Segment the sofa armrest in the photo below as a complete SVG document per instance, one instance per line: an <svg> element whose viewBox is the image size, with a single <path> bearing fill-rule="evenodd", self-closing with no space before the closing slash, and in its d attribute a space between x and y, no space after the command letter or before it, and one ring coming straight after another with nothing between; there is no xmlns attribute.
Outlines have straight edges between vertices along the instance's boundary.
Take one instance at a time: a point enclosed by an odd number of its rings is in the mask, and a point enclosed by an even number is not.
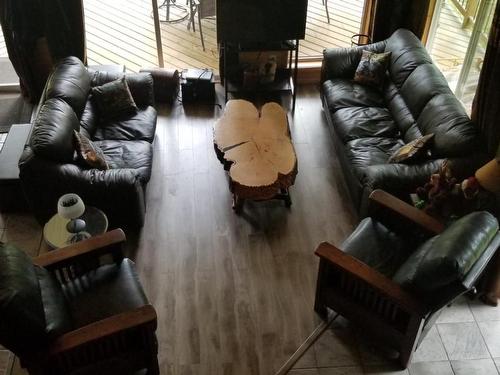
<svg viewBox="0 0 500 375"><path fill-rule="evenodd" d="M112 169L108 170L84 169L74 164L60 164L43 159L34 155L31 149L27 147L20 161L20 177L23 189L29 203L32 207L38 220L43 224L56 212L57 201L61 195L72 192L78 194L86 204L98 207L106 213L110 222L117 225L134 226L141 226L143 221L145 208L143 183L137 171L132 169ZM43 199L40 199L40 194L43 194Z"/></svg>
<svg viewBox="0 0 500 375"><path fill-rule="evenodd" d="M399 285L379 272L327 242L322 242L316 250L315 254L320 257L321 261L333 266L350 277L360 281L365 285L373 292L378 294L388 301L410 313L421 314L425 311L425 306L411 294L405 290ZM327 279L322 280L318 276L318 283L328 283ZM318 285L318 289L328 287L327 285ZM377 308L376 305L371 307Z"/></svg>
<svg viewBox="0 0 500 375"><path fill-rule="evenodd" d="M110 339L119 342L121 338L120 335L131 329L136 329L148 325L151 327L147 330L153 335L157 325L157 315L153 305L144 305L144 306L109 317L100 321L95 322L88 325L62 335L51 344L48 350L48 356L54 356L59 355L72 350L83 348L83 350L91 350L87 344L101 340ZM120 345L116 345L113 349L120 348Z"/></svg>
<svg viewBox="0 0 500 375"><path fill-rule="evenodd" d="M68 264L78 263L78 259L91 257L98 258L106 254L111 254L116 262L117 261L124 258L123 249L123 245L126 240L124 232L120 229L116 229L97 236L95 236L83 241L45 253L33 259L33 263L37 265L51 270L66 266Z"/></svg>
<svg viewBox="0 0 500 375"><path fill-rule="evenodd" d="M380 53L385 50L386 42L384 41L367 45L349 48L328 48L323 51L323 57L321 77L321 83L329 79L336 78L353 79L355 71L359 63L363 50L367 50L373 52Z"/></svg>
<svg viewBox="0 0 500 375"><path fill-rule="evenodd" d="M410 164L392 163L368 166L365 170L362 178L363 184L372 190L381 189L393 193L399 193L404 192L409 193L413 193L416 188L423 185L428 181L430 176L438 171L445 159L436 159L417 164Z"/></svg>

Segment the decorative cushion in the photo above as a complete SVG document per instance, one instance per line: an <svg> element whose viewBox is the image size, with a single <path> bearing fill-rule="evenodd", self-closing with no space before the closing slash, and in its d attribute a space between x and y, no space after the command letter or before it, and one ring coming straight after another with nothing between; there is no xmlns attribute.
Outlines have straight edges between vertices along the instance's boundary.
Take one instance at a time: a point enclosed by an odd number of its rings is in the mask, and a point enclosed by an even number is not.
<svg viewBox="0 0 500 375"><path fill-rule="evenodd" d="M433 298L432 293L458 280L462 280L486 248L498 231L498 222L491 214L484 212L474 212L461 218L450 225L444 232L428 240L415 250L394 275L393 280L405 288L424 294L428 294L429 299Z"/></svg>
<svg viewBox="0 0 500 375"><path fill-rule="evenodd" d="M92 98L96 104L100 113L103 118L110 119L137 112L137 108L128 86L125 76L121 77L121 78L103 85L92 88Z"/></svg>
<svg viewBox="0 0 500 375"><path fill-rule="evenodd" d="M408 163L417 160L425 155L427 151L430 147L430 142L434 135L435 134L429 134L422 137L418 138L403 146L394 153L388 160L389 163Z"/></svg>
<svg viewBox="0 0 500 375"><path fill-rule="evenodd" d="M47 339L44 311L39 285L34 267L28 255L12 245L0 243L0 343L8 349L17 354L36 348L42 348Z"/></svg>
<svg viewBox="0 0 500 375"><path fill-rule="evenodd" d="M84 135L76 131L74 131L75 146L77 154L80 160L87 166L98 169L103 170L110 169L105 159L103 151L89 139Z"/></svg>
<svg viewBox="0 0 500 375"><path fill-rule="evenodd" d="M379 54L364 50L362 54L361 59L354 75L354 81L366 85L378 88L382 88L388 66L390 62L391 52L387 52Z"/></svg>

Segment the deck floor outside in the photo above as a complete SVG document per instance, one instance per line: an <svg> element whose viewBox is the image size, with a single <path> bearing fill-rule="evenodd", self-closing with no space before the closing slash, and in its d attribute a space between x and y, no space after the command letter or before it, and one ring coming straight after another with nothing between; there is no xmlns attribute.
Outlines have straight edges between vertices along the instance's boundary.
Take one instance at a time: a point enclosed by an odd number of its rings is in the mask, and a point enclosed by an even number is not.
<svg viewBox="0 0 500 375"><path fill-rule="evenodd" d="M468 46L472 31L471 28L462 28L462 18L450 0L443 1L443 4L438 25L433 44L429 47L430 53L433 59L445 76L452 90L455 91ZM478 48L474 64L469 75L461 100L468 111L470 110L477 85L484 55L484 48Z"/></svg>
<svg viewBox="0 0 500 375"><path fill-rule="evenodd" d="M85 7L88 53L89 63L107 64L112 63L125 63L129 71L137 71L140 67L157 65L158 61L156 47L151 0L136 0L125 2L112 1L84 0ZM327 21L326 9L321 0L309 0L306 37L301 43L300 56L319 56L325 47L344 47L350 45L352 35L358 33L363 10L364 0L330 0L327 5L330 12L330 25ZM196 23L196 31L188 28L188 18L178 23L161 22L162 41L165 66L180 69L190 67L208 67L218 71L218 54L216 36L216 22L214 18L206 18L201 21L205 44L205 52L202 47L198 24ZM170 19L175 19L181 12L175 8L171 8ZM166 19L166 11L163 7L160 11L160 19Z"/></svg>
<svg viewBox="0 0 500 375"><path fill-rule="evenodd" d="M128 71L135 72L144 67L158 66L158 61L151 0L132 0L125 2L118 0L109 0L105 2L98 0L84 0L88 55L88 64L124 64ZM300 56L320 56L324 47L345 47L351 45L351 36L358 32L363 10L363 0L328 0L331 22L327 23L326 10L322 0L309 0L306 35L305 40L301 42ZM202 49L198 23L195 31L188 29L188 18L178 23L161 23L162 42L165 66L178 69L193 67L207 67L218 71L218 53L216 39L216 22L214 18L208 18L201 21L206 49ZM430 52L454 91L467 48L471 30L462 28L460 16L451 4L451 0L446 0L441 15L438 29ZM475 90L482 59L478 57L462 99L466 107L470 107ZM7 57L7 49L0 29L0 57ZM160 18L165 18L165 10L160 10ZM176 9L172 9L171 16L175 18ZM183 4L183 0L176 3Z"/></svg>

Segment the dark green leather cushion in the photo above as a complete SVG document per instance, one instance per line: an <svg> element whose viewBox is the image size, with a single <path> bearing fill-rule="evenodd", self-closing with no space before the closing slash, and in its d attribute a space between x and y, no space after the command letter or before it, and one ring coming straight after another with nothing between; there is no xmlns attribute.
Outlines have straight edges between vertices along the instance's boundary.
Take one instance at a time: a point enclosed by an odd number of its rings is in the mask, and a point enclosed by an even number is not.
<svg viewBox="0 0 500 375"><path fill-rule="evenodd" d="M407 243L406 239L391 230L383 224L370 218L365 218L359 224L355 230L344 242L341 247L343 251L354 257L388 277L391 278L416 246L414 243Z"/></svg>
<svg viewBox="0 0 500 375"><path fill-rule="evenodd" d="M486 212L474 212L454 222L440 234L428 240L413 252L394 275L393 280L405 288L418 292L432 292L463 278L486 248L498 230L498 222L492 215Z"/></svg>
<svg viewBox="0 0 500 375"><path fill-rule="evenodd" d="M0 243L0 343L8 349L17 354L38 347L43 344L47 338L44 313L37 276L30 258L22 251L11 245Z"/></svg>

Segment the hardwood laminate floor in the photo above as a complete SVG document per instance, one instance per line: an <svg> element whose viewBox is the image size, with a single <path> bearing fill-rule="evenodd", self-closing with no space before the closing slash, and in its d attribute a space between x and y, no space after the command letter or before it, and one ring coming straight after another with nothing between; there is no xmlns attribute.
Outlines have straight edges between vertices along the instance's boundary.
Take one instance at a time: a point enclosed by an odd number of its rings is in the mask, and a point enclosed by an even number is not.
<svg viewBox="0 0 500 375"><path fill-rule="evenodd" d="M312 252L318 243L325 240L338 244L350 233L356 221L321 106L318 89L314 86L300 86L295 114L289 117L290 127L298 158L299 171L295 185L291 189L293 204L289 210L280 202L248 204L240 217L233 213L226 174L215 156L212 141L212 124L222 113L217 107L202 105L160 107L155 148L154 170L147 194L148 206L145 226L139 234L126 233L129 238L127 251L135 260L145 289L158 314L159 357L162 375L244 375L248 374L271 375L287 360L319 323L313 307L317 260ZM440 374L476 375L499 374L500 360L500 306L495 308L462 298L443 312L416 352L409 369L402 371L377 351L377 345L367 341L341 318L309 349L295 366L290 375L389 374L417 375ZM0 214L0 241L12 243L33 256L47 251L40 226L29 213ZM0 374L27 375L10 353L0 347Z"/></svg>
<svg viewBox="0 0 500 375"><path fill-rule="evenodd" d="M326 240L338 243L353 229L354 217L321 107L318 88L300 87L295 115L290 117L290 127L298 158L299 171L295 185L291 189L293 206L289 210L279 201L246 204L240 217L233 212L226 173L213 152L212 125L222 112L217 107L197 105L184 108L180 105L160 110L155 147L153 176L148 186L146 220L135 256L140 275L148 295L158 311L159 323L158 332L161 368L164 374L273 374L289 357L319 322L312 308L318 259L312 254L316 245Z"/></svg>

